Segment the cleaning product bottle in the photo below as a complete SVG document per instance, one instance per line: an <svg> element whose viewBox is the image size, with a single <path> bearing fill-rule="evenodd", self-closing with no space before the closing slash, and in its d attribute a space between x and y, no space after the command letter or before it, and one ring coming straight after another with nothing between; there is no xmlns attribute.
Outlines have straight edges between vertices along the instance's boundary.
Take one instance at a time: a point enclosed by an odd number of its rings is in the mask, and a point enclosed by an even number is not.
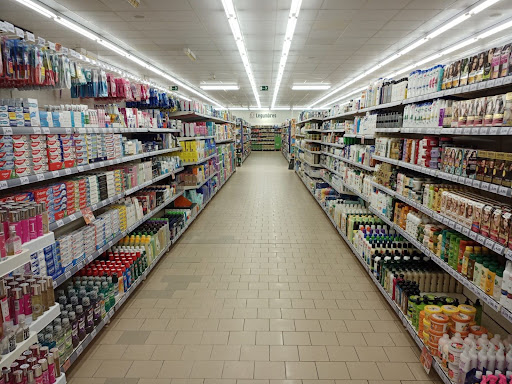
<svg viewBox="0 0 512 384"><path fill-rule="evenodd" d="M478 354L477 368L480 370L482 370L487 367L487 347L483 345L482 344L481 349Z"/></svg>
<svg viewBox="0 0 512 384"><path fill-rule="evenodd" d="M508 351L506 355L506 370L508 371L512 371L512 350L510 351Z"/></svg>
<svg viewBox="0 0 512 384"><path fill-rule="evenodd" d="M496 333L492 339L490 339L490 343L494 344L495 347L496 345L496 349L500 346L501 342L501 335Z"/></svg>
<svg viewBox="0 0 512 384"><path fill-rule="evenodd" d="M496 353L496 369L502 372L506 369L506 362L505 357L504 348L503 344L500 344L500 346L497 352Z"/></svg>
<svg viewBox="0 0 512 384"><path fill-rule="evenodd" d="M460 357L459 367L458 384L463 384L465 380L466 376L466 374L470 371L471 367L471 359L469 353L469 347L465 346L463 351Z"/></svg>
<svg viewBox="0 0 512 384"><path fill-rule="evenodd" d="M442 360L443 366L446 366L446 362L443 358L443 350L444 346L450 343L450 338L448 334L443 334L443 335L440 340L439 338L438 347L438 356L440 356Z"/></svg>
<svg viewBox="0 0 512 384"><path fill-rule="evenodd" d="M474 345L470 348L469 353L471 361L471 368L477 368L478 360L478 353L476 347L476 345Z"/></svg>
<svg viewBox="0 0 512 384"><path fill-rule="evenodd" d="M487 351L487 367L486 367L489 371L494 372L496 365L496 351L492 344L490 345Z"/></svg>
<svg viewBox="0 0 512 384"><path fill-rule="evenodd" d="M477 346L479 346L483 347L483 346L487 347L489 343L488 336L487 334L482 334L480 338L477 339Z"/></svg>

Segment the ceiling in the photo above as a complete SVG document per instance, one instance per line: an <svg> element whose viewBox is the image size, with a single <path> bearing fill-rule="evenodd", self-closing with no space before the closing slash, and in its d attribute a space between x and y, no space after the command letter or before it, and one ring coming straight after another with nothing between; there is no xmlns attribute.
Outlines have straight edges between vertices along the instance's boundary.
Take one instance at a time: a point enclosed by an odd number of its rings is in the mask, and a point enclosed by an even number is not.
<svg viewBox="0 0 512 384"><path fill-rule="evenodd" d="M401 48L416 40L479 1L470 0L303 0L291 48L277 100L276 106L307 106L329 91L292 91L292 84L304 83L340 85L375 65ZM204 92L225 106L247 106L256 105L253 94L220 0L142 0L139 8L134 8L125 0L41 0L46 5L130 50L135 50L141 58L196 87L203 82L239 83L239 91L212 91ZM233 0L238 16L257 86L268 85L269 91L259 93L262 107L268 107L272 99L291 0ZM144 75L161 83L170 85L169 81L157 78L151 73L93 42L28 9L13 0L1 0L0 5L0 18L52 41L71 48L82 47L97 54L106 61L116 64L136 74ZM373 77L389 73L485 28L512 17L512 0L502 0L493 6L376 72ZM189 47L198 58L193 63L182 51ZM370 75L359 86L373 79ZM507 33L512 37L512 27Z"/></svg>

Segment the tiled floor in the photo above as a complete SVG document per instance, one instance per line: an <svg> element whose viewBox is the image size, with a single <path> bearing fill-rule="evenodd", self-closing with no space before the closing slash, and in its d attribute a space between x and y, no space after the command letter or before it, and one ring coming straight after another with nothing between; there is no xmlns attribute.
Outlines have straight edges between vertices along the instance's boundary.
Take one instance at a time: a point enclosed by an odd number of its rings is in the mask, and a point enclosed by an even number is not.
<svg viewBox="0 0 512 384"><path fill-rule="evenodd" d="M279 153L262 152L252 154L143 284L106 329L102 331L69 373L68 380L71 384L165 384L310 384L314 381L327 384L385 382L390 384L413 381L431 384L438 379L435 373L426 376L418 360L419 351L394 314L317 204Z"/></svg>

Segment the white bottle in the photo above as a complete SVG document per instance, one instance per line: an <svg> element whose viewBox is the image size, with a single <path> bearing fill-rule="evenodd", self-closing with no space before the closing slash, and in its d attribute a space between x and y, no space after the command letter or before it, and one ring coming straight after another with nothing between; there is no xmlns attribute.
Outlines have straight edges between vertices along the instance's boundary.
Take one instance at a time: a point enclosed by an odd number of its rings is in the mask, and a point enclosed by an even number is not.
<svg viewBox="0 0 512 384"><path fill-rule="evenodd" d="M440 340L439 338L438 347L439 356L444 360L443 357L443 351L444 346L450 343L450 339L448 334L443 334L442 338Z"/></svg>
<svg viewBox="0 0 512 384"><path fill-rule="evenodd" d="M489 341L493 344L497 347L498 347L501 342L501 335L499 334L495 334L493 338Z"/></svg>
<svg viewBox="0 0 512 384"><path fill-rule="evenodd" d="M469 334L464 340L464 344L470 346L476 345L475 335L473 334Z"/></svg>
<svg viewBox="0 0 512 384"><path fill-rule="evenodd" d="M477 369L482 370L483 370L483 368L487 367L487 348L486 346L482 346L482 349L479 351L478 356Z"/></svg>
<svg viewBox="0 0 512 384"><path fill-rule="evenodd" d="M491 375L493 371L494 372L496 365L496 350L492 347L494 346L490 346L488 349L487 354L487 364L486 368L491 372Z"/></svg>
<svg viewBox="0 0 512 384"><path fill-rule="evenodd" d="M501 344L499 349L496 353L496 369L501 371L502 373L506 368L506 363L504 349L503 345Z"/></svg>
<svg viewBox="0 0 512 384"><path fill-rule="evenodd" d="M483 334L480 338L478 338L477 342L477 346L486 347L487 347L489 343L488 336L487 334Z"/></svg>
<svg viewBox="0 0 512 384"><path fill-rule="evenodd" d="M469 351L469 353L471 361L470 369L477 368L478 360L478 355L476 347L476 345L473 345Z"/></svg>
<svg viewBox="0 0 512 384"><path fill-rule="evenodd" d="M509 351L506 355L506 363L507 371L512 371L512 351Z"/></svg>
<svg viewBox="0 0 512 384"><path fill-rule="evenodd" d="M469 348L467 345L460 356L459 369L458 382L459 384L463 384L465 380L467 372L471 371L470 370L471 360L469 353Z"/></svg>
<svg viewBox="0 0 512 384"><path fill-rule="evenodd" d="M451 341L452 343L455 342L462 344L463 344L463 340L460 333L458 332L452 337Z"/></svg>

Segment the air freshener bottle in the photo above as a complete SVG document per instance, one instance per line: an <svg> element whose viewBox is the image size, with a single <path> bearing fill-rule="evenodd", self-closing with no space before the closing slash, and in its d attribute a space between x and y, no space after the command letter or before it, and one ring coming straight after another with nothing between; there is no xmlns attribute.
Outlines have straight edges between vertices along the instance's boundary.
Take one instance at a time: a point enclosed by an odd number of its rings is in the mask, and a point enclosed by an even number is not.
<svg viewBox="0 0 512 384"><path fill-rule="evenodd" d="M6 241L7 255L10 256L16 255L21 253L22 251L22 242L20 237L16 234L15 225L10 225L9 228L10 229L9 236L8 240Z"/></svg>

